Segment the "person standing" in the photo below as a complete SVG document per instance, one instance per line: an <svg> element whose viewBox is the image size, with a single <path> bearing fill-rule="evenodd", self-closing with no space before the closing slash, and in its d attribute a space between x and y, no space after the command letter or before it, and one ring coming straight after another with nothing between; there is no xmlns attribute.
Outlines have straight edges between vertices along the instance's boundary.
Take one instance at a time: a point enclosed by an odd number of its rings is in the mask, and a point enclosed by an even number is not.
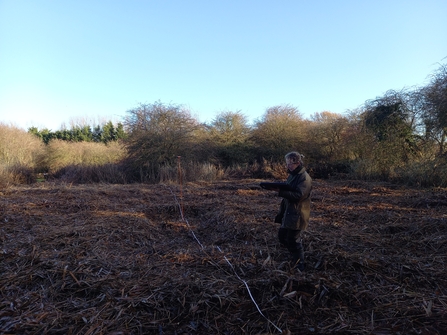
<svg viewBox="0 0 447 335"><path fill-rule="evenodd" d="M312 187L312 179L306 171L303 162L303 155L295 151L286 154L285 157L287 168L289 175L286 182L288 189L278 189L278 196L283 198L281 202L279 213L275 217L275 222L281 224L278 232L278 236L280 244L287 248L291 255L293 267L301 271L305 269L304 256L304 250L302 240L302 232L306 230L309 224L310 212L310 199Z"/></svg>

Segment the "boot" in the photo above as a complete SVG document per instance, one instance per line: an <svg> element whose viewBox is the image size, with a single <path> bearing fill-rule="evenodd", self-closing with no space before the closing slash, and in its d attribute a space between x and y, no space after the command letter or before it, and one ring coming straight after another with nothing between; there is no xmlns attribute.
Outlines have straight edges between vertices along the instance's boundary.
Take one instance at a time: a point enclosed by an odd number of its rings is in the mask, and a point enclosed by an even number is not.
<svg viewBox="0 0 447 335"><path fill-rule="evenodd" d="M302 272L305 270L305 265L303 261L299 261L295 264L294 269L298 269L301 273Z"/></svg>
<svg viewBox="0 0 447 335"><path fill-rule="evenodd" d="M305 266L304 259L304 251L301 243L297 243L297 247L295 251L293 252L292 253L292 265L294 269L297 269L301 271L304 271Z"/></svg>

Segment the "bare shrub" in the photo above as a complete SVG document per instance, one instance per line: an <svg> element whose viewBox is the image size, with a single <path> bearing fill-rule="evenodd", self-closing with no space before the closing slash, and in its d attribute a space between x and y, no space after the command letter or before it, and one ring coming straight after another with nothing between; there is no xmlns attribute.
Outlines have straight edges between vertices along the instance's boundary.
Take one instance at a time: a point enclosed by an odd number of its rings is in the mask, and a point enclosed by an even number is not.
<svg viewBox="0 0 447 335"><path fill-rule="evenodd" d="M285 153L289 152L291 148L298 148L302 147L305 139L305 134L304 130L306 124L297 108L289 105L273 106L267 109L261 120L257 121L251 137L259 157L265 157L272 158L277 161L282 161Z"/></svg>

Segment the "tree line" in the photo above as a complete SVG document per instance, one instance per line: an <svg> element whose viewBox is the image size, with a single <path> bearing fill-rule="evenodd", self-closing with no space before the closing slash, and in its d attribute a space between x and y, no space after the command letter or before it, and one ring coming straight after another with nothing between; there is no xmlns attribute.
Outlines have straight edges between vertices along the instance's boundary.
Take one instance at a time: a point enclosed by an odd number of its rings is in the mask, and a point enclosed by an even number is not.
<svg viewBox="0 0 447 335"><path fill-rule="evenodd" d="M46 144L55 139L74 142L101 142L105 144L109 142L121 140L125 139L126 135L123 124L119 121L115 126L111 120L101 125L92 126L88 125L74 125L69 129L65 129L54 131L52 131L47 128L40 130L36 127L29 127L28 132L38 137Z"/></svg>
<svg viewBox="0 0 447 335"><path fill-rule="evenodd" d="M184 162L196 166L207 164L224 170L253 171L253 166L261 166L264 172L276 164L283 164L284 154L293 149L303 153L309 170L315 177L346 176L353 178L388 180L418 185L447 186L447 66L442 64L430 75L428 85L387 91L383 95L367 101L361 106L342 115L325 111L316 113L306 120L295 106L281 105L268 108L261 117L250 124L242 111L222 111L209 123L199 123L183 105L165 104L159 101L149 104L141 104L127 111L124 121L115 125L111 122L95 127L84 126L55 132L30 128L29 132L37 136L47 145L54 139L70 141L88 141L101 143L120 142L125 149L125 157L118 163L127 181L160 181L163 173L176 165L179 155Z"/></svg>

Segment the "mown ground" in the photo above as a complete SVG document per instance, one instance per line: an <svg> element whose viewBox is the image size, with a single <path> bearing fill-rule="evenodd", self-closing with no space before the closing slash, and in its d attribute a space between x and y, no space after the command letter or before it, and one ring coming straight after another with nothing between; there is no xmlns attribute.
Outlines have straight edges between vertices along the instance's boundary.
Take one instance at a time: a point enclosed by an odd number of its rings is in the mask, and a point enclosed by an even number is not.
<svg viewBox="0 0 447 335"><path fill-rule="evenodd" d="M4 189L0 194L0 334L341 334L447 334L447 189L419 190L402 188L388 184L347 181L314 181L311 224L304 238L308 267L303 274L290 268L287 252L279 246L276 237L278 225L273 222L280 200L274 192L261 189L258 180L234 180L209 183L192 183L184 185L77 185L46 183Z"/></svg>

